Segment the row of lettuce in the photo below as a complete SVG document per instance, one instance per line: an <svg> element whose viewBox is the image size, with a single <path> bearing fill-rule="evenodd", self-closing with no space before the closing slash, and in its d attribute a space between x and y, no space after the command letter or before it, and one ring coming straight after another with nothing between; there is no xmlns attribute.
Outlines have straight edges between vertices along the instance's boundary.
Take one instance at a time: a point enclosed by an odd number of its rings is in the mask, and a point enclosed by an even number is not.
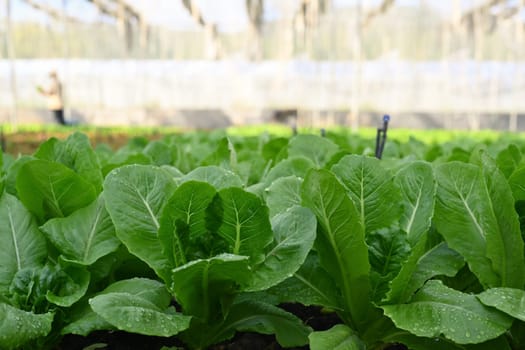
<svg viewBox="0 0 525 350"><path fill-rule="evenodd" d="M163 337L176 337L187 349L205 349L246 330L274 335L283 348L309 344L311 349L381 349L398 342L413 350L484 349L522 349L525 345L525 265L522 221L525 216L525 143L516 138L485 142L467 139L442 145L427 145L415 140L387 143L382 161L371 157L371 142L351 134L299 135L289 138L264 135L253 137L229 137L221 133L174 135L153 142L138 138L116 151L102 145L93 149L84 133L74 133L65 140L49 139L33 154L16 157L3 154L0 209L0 349L53 349L66 334L87 335L96 330L117 330ZM337 314L341 322L329 330L315 331L297 317L278 306L284 303L314 305Z"/></svg>

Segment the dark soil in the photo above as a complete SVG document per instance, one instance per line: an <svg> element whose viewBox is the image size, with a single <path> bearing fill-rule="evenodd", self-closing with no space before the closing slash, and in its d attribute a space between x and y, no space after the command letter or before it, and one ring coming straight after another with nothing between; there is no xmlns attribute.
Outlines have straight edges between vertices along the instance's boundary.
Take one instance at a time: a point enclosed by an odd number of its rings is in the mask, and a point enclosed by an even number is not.
<svg viewBox="0 0 525 350"><path fill-rule="evenodd" d="M97 331L86 337L74 335L69 335L65 336L57 350L82 350L88 347L91 350L99 349L106 350L160 350L163 346L170 347L178 347L182 350L187 348L175 337L169 338L147 336L117 331ZM238 334L231 340L210 347L210 350L280 350L284 349L277 342L273 335L264 335L256 333L244 332ZM341 322L341 321L335 313L327 313L317 307L307 307L297 304L283 304L281 307L297 316L316 331L326 330ZM393 345L384 350L407 350L406 346L400 345ZM308 345L303 347L285 348L289 350L308 350Z"/></svg>
<svg viewBox="0 0 525 350"><path fill-rule="evenodd" d="M41 132L22 131L10 134L0 133L0 141L3 152L9 154L16 156L20 154L27 155L34 153L42 143L52 137L63 140L76 130L72 129L69 131L39 131ZM115 150L125 145L132 137L144 137L150 140L162 138L162 134L158 133L131 134L123 132L102 132L94 131L81 131L88 136L93 148L100 144L106 144Z"/></svg>

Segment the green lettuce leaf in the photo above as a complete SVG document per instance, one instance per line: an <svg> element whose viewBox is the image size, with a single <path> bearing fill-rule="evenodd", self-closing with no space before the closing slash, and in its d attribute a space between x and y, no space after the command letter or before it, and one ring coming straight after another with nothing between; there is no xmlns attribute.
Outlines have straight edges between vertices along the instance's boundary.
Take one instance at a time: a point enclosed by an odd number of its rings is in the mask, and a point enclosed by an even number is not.
<svg viewBox="0 0 525 350"><path fill-rule="evenodd" d="M509 185L512 191L513 197L515 201L525 201L525 166L521 166L514 171L510 176L508 180Z"/></svg>
<svg viewBox="0 0 525 350"><path fill-rule="evenodd" d="M522 155L520 150L516 144L510 144L504 149L500 151L497 155L496 160L497 166L500 170L507 180L517 167L518 167L522 160Z"/></svg>
<svg viewBox="0 0 525 350"><path fill-rule="evenodd" d="M215 143L216 147L214 151L201 161L201 166L205 166L214 165L218 166L222 168L229 169L235 171L237 168L237 156L235 148L232 142L229 137L223 137Z"/></svg>
<svg viewBox="0 0 525 350"><path fill-rule="evenodd" d="M20 310L6 304L0 302L0 348L5 350L18 349L29 341L37 338L46 336L51 331L54 313L36 314Z"/></svg>
<svg viewBox="0 0 525 350"><path fill-rule="evenodd" d="M0 227L0 239L4 247L0 251L0 294L6 294L16 273L22 269L43 266L48 253L45 238L38 228L31 215L18 199L8 193L4 193L0 198Z"/></svg>
<svg viewBox="0 0 525 350"><path fill-rule="evenodd" d="M519 219L518 215L514 209L514 200L511 189L505 177L496 164L496 162L485 152L481 152L480 157L483 173L498 226L499 234L487 236L487 253L493 264L494 269L501 277L503 287L523 288L525 285L525 272L524 243L521 235Z"/></svg>
<svg viewBox="0 0 525 350"><path fill-rule="evenodd" d="M249 256L252 264L258 264L264 260L264 248L268 246L273 240L273 234L267 208L260 198L253 194L234 187L225 189L219 191L212 204L210 214L208 218L208 227L216 232L227 243L227 252L232 254Z"/></svg>
<svg viewBox="0 0 525 350"><path fill-rule="evenodd" d="M302 204L312 210L317 217L318 225L318 232L315 245L322 265L335 281L343 296L346 322L352 327L356 327L362 325L369 315L370 303L370 284L369 280L370 266L368 259L368 248L365 242L364 228L357 210L344 187L331 172L324 170L311 170L307 175L302 186Z"/></svg>
<svg viewBox="0 0 525 350"><path fill-rule="evenodd" d="M10 194L17 196L17 192L16 185L17 178L20 171L25 164L35 159L34 157L25 155L21 155L23 156L18 157L15 161L8 166L6 170L5 183L5 191Z"/></svg>
<svg viewBox="0 0 525 350"><path fill-rule="evenodd" d="M310 350L324 350L328 349L339 350L366 350L366 346L364 342L360 340L353 330L345 325L337 325L327 330L314 332L309 335L310 345Z"/></svg>
<svg viewBox="0 0 525 350"><path fill-rule="evenodd" d="M332 167L333 172L342 182L346 187L356 207L367 234L381 228L387 228L399 220L402 213L402 208L399 204L401 201L401 195L399 190L393 181L393 177L388 170L381 165L381 161L375 158L355 155L347 155L340 160L337 164Z"/></svg>
<svg viewBox="0 0 525 350"><path fill-rule="evenodd" d="M457 344L449 340L442 337L427 338L415 336L407 332L401 332L398 330L393 334L386 337L382 340L396 344L404 344L411 350L493 350L497 349L500 350L512 350L505 336L503 335L495 339L492 339L482 343L474 344Z"/></svg>
<svg viewBox="0 0 525 350"><path fill-rule="evenodd" d="M518 218L514 210L514 203L507 184L500 183L505 180L487 168L483 171L476 165L454 162L440 165L436 167L436 178L438 183L437 198L434 220L437 229L444 237L450 247L463 255L471 270L485 287L514 286L522 287L525 276L522 272L524 267L523 258L523 243L520 236Z"/></svg>
<svg viewBox="0 0 525 350"><path fill-rule="evenodd" d="M256 301L243 301L232 305L225 319L217 323L202 327L192 327L187 331L182 334L184 340L196 348L205 348L209 345L232 338L236 331L249 332L256 332L262 334L275 334L278 343L283 347L294 347L306 345L308 342L308 334L311 332L311 328L303 324L301 320L294 315L283 310L275 306ZM205 337L201 336L204 334L208 335Z"/></svg>
<svg viewBox="0 0 525 350"><path fill-rule="evenodd" d="M408 239L413 247L419 239L430 227L432 217L434 213L434 207L436 187L432 167L427 163L418 161L409 164L396 173L394 181L401 191L402 202L404 210L400 222L401 228L407 233Z"/></svg>
<svg viewBox="0 0 525 350"><path fill-rule="evenodd" d="M122 301L130 300L129 295L133 296L142 301L147 301L155 305L154 310L161 309L163 313L170 313L167 310L171 301L171 297L164 284L157 281L144 278L133 278L116 282L108 286L94 297L111 294L127 294ZM93 310L87 300L83 300L75 305L71 309L69 323L62 329L61 334L76 334L86 336L90 333L97 330L112 330L118 328ZM126 323L126 319L121 319L117 316L108 316L116 324ZM125 306L125 303L120 304L119 298L113 298L117 303L114 307L119 304ZM163 315L161 318L167 317Z"/></svg>
<svg viewBox="0 0 525 350"><path fill-rule="evenodd" d="M165 308L158 305L154 302L139 296L124 292L103 294L90 299L89 303L94 311L110 324L114 325L117 329L132 333L142 334L152 336L170 337L188 328L190 323L191 317L177 313L174 308Z"/></svg>
<svg viewBox="0 0 525 350"><path fill-rule="evenodd" d="M385 314L392 319L396 326L418 336L429 337L437 337L441 335L459 344L471 344L480 343L498 337L507 331L512 323L512 318L495 309L487 307L480 303L475 295L463 293L447 287L437 280L430 280L415 295L408 304L381 306Z"/></svg>
<svg viewBox="0 0 525 350"><path fill-rule="evenodd" d="M85 295L90 280L90 276L88 272L83 266L73 265L59 259L59 264L54 264L49 262L43 266L20 269L14 277L9 289L10 298L14 305L26 311L31 311L35 313L44 313L55 308L50 304L53 304L64 307L69 307Z"/></svg>
<svg viewBox="0 0 525 350"><path fill-rule="evenodd" d="M148 143L142 152L152 160L152 164L158 166L169 165L173 165L175 161L176 156L176 152L173 147L171 147L163 141L159 140L155 140Z"/></svg>
<svg viewBox="0 0 525 350"><path fill-rule="evenodd" d="M329 139L314 135L300 134L290 139L288 147L288 155L290 158L295 157L304 157L310 159L313 163L315 168L322 168L340 148Z"/></svg>
<svg viewBox="0 0 525 350"><path fill-rule="evenodd" d="M46 297L48 301L56 305L64 307L69 307L82 298L87 292L90 280L90 275L85 266L74 264L59 258L59 263L55 266L58 271L58 277L53 283L46 293Z"/></svg>
<svg viewBox="0 0 525 350"><path fill-rule="evenodd" d="M293 175L300 178L304 178L309 169L314 168L315 164L309 159L301 156L297 156L295 157L291 157L280 162L275 165L267 174L262 180L261 183L266 188L274 181L281 178Z"/></svg>
<svg viewBox="0 0 525 350"><path fill-rule="evenodd" d="M92 184L70 169L62 164L43 160L31 160L23 165L18 174L16 185L18 195L20 199L24 204L36 217L39 223L43 223L49 219L56 217L67 217L75 211L88 205L96 199L97 195L96 189Z"/></svg>
<svg viewBox="0 0 525 350"><path fill-rule="evenodd" d="M522 321L525 321L525 291L521 289L509 288L491 288L479 294L478 299L485 305L493 307L513 317Z"/></svg>
<svg viewBox="0 0 525 350"><path fill-rule="evenodd" d="M304 345L308 343L308 335L311 331L310 327L304 325L302 321L292 314L272 305L252 301L250 302L245 302L233 305L224 323L234 326L236 330L247 332L255 332L263 334L275 334L277 340L280 345L284 347L295 347Z"/></svg>
<svg viewBox="0 0 525 350"><path fill-rule="evenodd" d="M218 190L230 187L242 187L243 185L242 181L239 176L230 170L216 166L212 165L208 166L201 166L193 170L181 178L180 181L182 183L190 181L196 181L205 182L209 184Z"/></svg>
<svg viewBox="0 0 525 350"><path fill-rule="evenodd" d="M276 298L277 303L295 303L297 302L307 306L313 305L325 307L332 310L342 311L342 304L337 287L331 276L320 266L318 257L315 252L311 252L299 270L291 277L279 284L267 290L268 294Z"/></svg>
<svg viewBox="0 0 525 350"><path fill-rule="evenodd" d="M405 232L395 229L382 229L369 234L366 239L369 249L369 257L371 268L370 274L371 292L371 299L375 302L381 301L389 289L389 284L392 279L397 276L410 252L410 247Z"/></svg>
<svg viewBox="0 0 525 350"><path fill-rule="evenodd" d="M86 337L91 333L98 330L117 330L117 328L93 311L87 300L85 302L74 304L70 309L70 314L72 317L68 319L68 324L62 328L60 334L64 335L71 334L81 335Z"/></svg>
<svg viewBox="0 0 525 350"><path fill-rule="evenodd" d="M185 314L191 315L197 318L206 324L213 320L217 321L226 316L228 308L231 304L235 295L239 293L244 285L248 285L251 275L248 264L248 257L228 254L222 254L211 258L205 259L195 260L173 270L173 282L172 289L177 301L182 307Z"/></svg>
<svg viewBox="0 0 525 350"><path fill-rule="evenodd" d="M91 265L100 258L116 250L119 246L120 242L116 236L113 223L105 207L105 203L102 196L89 205L76 211L68 217L51 219L42 226L41 229L55 246L64 256L67 259L73 262L84 265Z"/></svg>
<svg viewBox="0 0 525 350"><path fill-rule="evenodd" d="M274 241L267 252L263 262L253 268L253 279L250 285L246 290L251 291L265 290L293 275L301 266L305 260L314 243L316 232L316 219L312 212L305 207L295 206L276 216L272 220L272 226L274 234Z"/></svg>
<svg viewBox="0 0 525 350"><path fill-rule="evenodd" d="M212 248L212 242L213 238L207 227L207 221L206 212L216 194L216 190L212 186L204 182L190 181L184 183L178 187L166 204L160 219L160 226L158 234L163 250L170 263L171 268L179 267L194 259L204 258L210 255Z"/></svg>
<svg viewBox="0 0 525 350"><path fill-rule="evenodd" d="M175 191L176 186L172 178L164 171L158 167L145 165L129 165L113 170L106 178L104 184L104 196L107 209L115 226L117 236L124 244L130 252L148 264L161 277L166 281L170 281L169 262L163 252L158 233L160 226L160 216L167 201Z"/></svg>
<svg viewBox="0 0 525 350"><path fill-rule="evenodd" d="M289 176L277 179L266 189L264 194L268 208L269 206L270 217L272 217L279 213L284 211L294 205L300 205L301 201L300 188L303 180L295 176Z"/></svg>
<svg viewBox="0 0 525 350"><path fill-rule="evenodd" d="M449 248L444 241L432 247L427 247L427 238L425 234L412 250L408 259L404 262L398 275L392 281L390 285L390 290L387 295L387 303L400 303L407 302L416 291L423 286L425 282L433 277L442 275L452 277L464 266L464 260L461 255Z"/></svg>
<svg viewBox="0 0 525 350"><path fill-rule="evenodd" d="M51 138L40 145L38 149L34 154L35 158L63 164L81 176L85 180L92 184L98 194L102 189L102 184L103 180L101 168L98 158L91 146L89 139L86 135L79 132L73 132L66 140L62 141L55 138Z"/></svg>

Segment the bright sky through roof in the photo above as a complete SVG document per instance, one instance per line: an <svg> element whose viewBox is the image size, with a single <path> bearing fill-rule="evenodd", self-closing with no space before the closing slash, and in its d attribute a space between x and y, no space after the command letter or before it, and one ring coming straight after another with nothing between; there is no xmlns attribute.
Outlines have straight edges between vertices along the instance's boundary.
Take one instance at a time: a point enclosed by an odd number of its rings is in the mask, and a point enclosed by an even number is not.
<svg viewBox="0 0 525 350"><path fill-rule="evenodd" d="M143 13L149 22L175 29L196 29L197 25L184 8L181 1L173 0L127 0L130 4ZM205 18L210 21L218 24L221 31L233 31L244 30L247 24L247 19L245 11L245 0L196 0ZM83 0L66 0L68 14L85 21L95 21L102 18L93 3ZM49 20L46 15L26 4L21 0L12 0L12 14L14 20L40 21L45 22ZM275 19L280 17L284 12L297 7L299 0L266 0L265 19ZM450 11L453 0L430 1L426 0L426 4L434 7L445 14ZM333 5L337 8L357 5L358 0L332 0ZM421 0L396 0L396 6L417 6L421 5ZM35 0L58 9L62 8L64 0ZM461 0L462 10L467 9L477 3L481 4L482 0ZM379 5L381 0L362 0L363 7L371 7Z"/></svg>

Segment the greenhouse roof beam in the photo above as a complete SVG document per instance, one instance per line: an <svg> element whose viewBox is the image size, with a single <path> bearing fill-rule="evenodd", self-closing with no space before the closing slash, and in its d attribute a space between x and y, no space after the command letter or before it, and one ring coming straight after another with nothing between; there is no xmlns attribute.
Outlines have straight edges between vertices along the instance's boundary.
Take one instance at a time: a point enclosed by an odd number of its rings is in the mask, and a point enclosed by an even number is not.
<svg viewBox="0 0 525 350"><path fill-rule="evenodd" d="M87 1L92 3L97 6L98 10L102 13L115 18L118 16L118 12L115 10L110 8L105 1L97 0L87 0Z"/></svg>
<svg viewBox="0 0 525 350"><path fill-rule="evenodd" d="M100 12L110 16L118 19L118 18L122 16L120 12L118 7L114 7L104 0L86 0L92 3L97 6ZM114 4L121 7L122 11L126 17L130 17L135 19L139 22L144 22L144 18L140 12L136 10L129 4L122 0L109 0Z"/></svg>
<svg viewBox="0 0 525 350"><path fill-rule="evenodd" d="M368 26L372 21L374 18L385 13L395 4L395 0L383 0L381 4L375 8L366 13L363 20L362 25L363 28Z"/></svg>
<svg viewBox="0 0 525 350"><path fill-rule="evenodd" d="M38 10L57 20L64 20L64 19L71 22L80 22L80 20L74 17L68 16L62 11L58 10L51 6L43 4L39 2L31 0L23 0L25 3Z"/></svg>
<svg viewBox="0 0 525 350"><path fill-rule="evenodd" d="M477 14L486 15L484 14L489 14L491 9L495 6L507 2L507 0L489 0L484 3L483 4L473 8L463 14L460 21L461 23L468 22L470 18Z"/></svg>
<svg viewBox="0 0 525 350"><path fill-rule="evenodd" d="M193 19L205 30L206 36L206 45L208 53L207 54L208 58L213 59L219 59L222 54L222 48L219 40L218 29L217 24L210 22L205 21L201 11L194 0L182 0L182 3L187 10L190 14Z"/></svg>

